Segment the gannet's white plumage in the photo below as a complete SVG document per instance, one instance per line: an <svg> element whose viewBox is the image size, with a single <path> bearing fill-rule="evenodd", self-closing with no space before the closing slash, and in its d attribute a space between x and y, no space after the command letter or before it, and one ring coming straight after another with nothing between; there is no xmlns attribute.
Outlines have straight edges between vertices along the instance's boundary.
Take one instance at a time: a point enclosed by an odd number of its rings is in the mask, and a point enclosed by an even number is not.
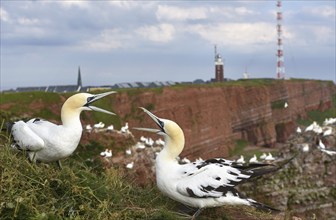
<svg viewBox="0 0 336 220"><path fill-rule="evenodd" d="M165 194L171 198L184 204L192 207L199 208L193 217L197 216L202 208L221 206L226 204L239 205L247 205L266 210L276 210L268 206L257 202L241 195L234 187L239 184L245 182L249 179L267 173L275 171L280 168L265 168L266 164L253 164L250 166L245 166L236 162L219 158L207 160L202 160L185 164L178 164L176 159L183 150L185 142L184 134L181 128L173 121L159 118L144 108L141 108L152 118L159 127L159 129L143 128L136 128L134 129L157 133L164 136L165 145L163 149L158 155L156 159L156 179L158 188Z"/></svg>
<svg viewBox="0 0 336 220"><path fill-rule="evenodd" d="M92 110L111 114L115 114L109 111L90 105L94 102L106 96L116 92L112 91L100 94L78 93L68 98L63 105L61 111L61 118L62 124L58 125L41 119L35 118L26 122L22 121L18 121L9 126L14 142L11 146L16 149L27 151L31 161L36 161L47 162L58 161L71 155L77 147L82 134L82 126L80 120L80 113L84 110Z"/></svg>

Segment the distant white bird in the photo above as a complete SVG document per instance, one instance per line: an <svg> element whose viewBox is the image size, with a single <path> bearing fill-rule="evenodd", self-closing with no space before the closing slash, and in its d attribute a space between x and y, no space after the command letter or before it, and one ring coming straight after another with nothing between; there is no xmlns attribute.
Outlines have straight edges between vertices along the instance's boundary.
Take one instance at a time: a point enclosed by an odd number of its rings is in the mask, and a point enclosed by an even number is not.
<svg viewBox="0 0 336 220"><path fill-rule="evenodd" d="M266 158L264 159L267 161L274 161L275 159L270 152L269 152Z"/></svg>
<svg viewBox="0 0 336 220"><path fill-rule="evenodd" d="M326 130L323 131L323 136L328 136L332 134L332 128L331 127L327 127Z"/></svg>
<svg viewBox="0 0 336 220"><path fill-rule="evenodd" d="M114 130L114 126L112 125L111 125L107 127L107 131L113 131Z"/></svg>
<svg viewBox="0 0 336 220"><path fill-rule="evenodd" d="M170 120L159 118L147 110L142 108L154 121L158 125L159 129L143 128L135 128L135 129L152 132L163 136L165 141L165 145L163 149L156 158L156 175L157 185L160 190L171 198L184 204L193 207L200 208L193 216L193 219L200 213L203 208L210 207L221 206L226 204L237 205L247 205L266 210L276 210L268 206L257 202L251 199L242 196L234 187L239 184L247 181L252 178L278 170L280 168L270 167L265 164L259 165L264 167L258 167L258 171L250 167L231 161L220 158L216 158L202 161L184 164L179 164L176 159L183 150L185 142L183 131L176 123Z"/></svg>
<svg viewBox="0 0 336 220"><path fill-rule="evenodd" d="M154 143L154 140L152 138L148 138L145 143L147 146L152 147L153 147Z"/></svg>
<svg viewBox="0 0 336 220"><path fill-rule="evenodd" d="M323 121L323 125L328 126L326 125L330 125L336 123L336 118L326 118L324 122Z"/></svg>
<svg viewBox="0 0 336 220"><path fill-rule="evenodd" d="M112 157L113 153L112 155L112 150L108 150L105 155L105 157Z"/></svg>
<svg viewBox="0 0 336 220"><path fill-rule="evenodd" d="M260 159L265 160L267 156L268 155L264 152L260 157Z"/></svg>
<svg viewBox="0 0 336 220"><path fill-rule="evenodd" d="M147 138L143 136L141 136L140 139L140 141L145 143L147 140Z"/></svg>
<svg viewBox="0 0 336 220"><path fill-rule="evenodd" d="M321 139L319 141L319 146L317 146L321 149L325 149L325 146Z"/></svg>
<svg viewBox="0 0 336 220"><path fill-rule="evenodd" d="M314 128L315 126L316 128L317 124L314 120L314 122L307 127L306 127L305 131L307 132L308 131L312 131Z"/></svg>
<svg viewBox="0 0 336 220"><path fill-rule="evenodd" d="M105 151L100 153L100 156L110 158L108 157L112 157L112 150L106 149L105 150Z"/></svg>
<svg viewBox="0 0 336 220"><path fill-rule="evenodd" d="M190 163L191 161L185 157L181 160L181 163L186 164L186 163Z"/></svg>
<svg viewBox="0 0 336 220"><path fill-rule="evenodd" d="M251 159L250 157L249 163L258 163L259 162L255 154L254 155Z"/></svg>
<svg viewBox="0 0 336 220"><path fill-rule="evenodd" d="M86 126L86 130L90 132L92 129L91 125L89 124L87 125Z"/></svg>
<svg viewBox="0 0 336 220"><path fill-rule="evenodd" d="M297 127L296 131L297 133L301 133L302 131L300 127Z"/></svg>
<svg viewBox="0 0 336 220"><path fill-rule="evenodd" d="M105 127L105 124L102 122L98 122L100 123L94 124L94 128L97 129L101 129Z"/></svg>
<svg viewBox="0 0 336 220"><path fill-rule="evenodd" d="M302 151L305 152L309 152L309 145L307 143L303 143L305 144L302 144Z"/></svg>
<svg viewBox="0 0 336 220"><path fill-rule="evenodd" d="M321 151L331 156L336 155L336 151L333 151L324 149L320 149Z"/></svg>
<svg viewBox="0 0 336 220"><path fill-rule="evenodd" d="M155 143L155 144L159 146L162 146L166 143L160 138L156 140Z"/></svg>
<svg viewBox="0 0 336 220"><path fill-rule="evenodd" d="M8 124L8 130L10 130L14 141L12 147L16 149L26 151L31 161L51 162L56 161L61 168L60 160L69 156L74 152L77 147L81 137L83 128L82 127L80 119L80 113L84 110L92 110L106 113L114 115L114 113L108 111L91 105L94 102L106 96L116 92L113 91L100 94L79 93L68 98L63 105L61 111L61 117L62 125L57 125L47 121L36 118L29 120L28 122L18 121L13 124Z"/></svg>
<svg viewBox="0 0 336 220"><path fill-rule="evenodd" d="M126 155L131 155L132 153L131 149L126 149L125 151Z"/></svg>
<svg viewBox="0 0 336 220"><path fill-rule="evenodd" d="M136 149L145 149L145 147L146 147L144 143L140 142L137 142L136 146L135 144Z"/></svg>
<svg viewBox="0 0 336 220"><path fill-rule="evenodd" d="M284 108L287 108L288 107L288 103L286 102L285 101Z"/></svg>
<svg viewBox="0 0 336 220"><path fill-rule="evenodd" d="M242 154L239 159L236 160L237 163L241 163L241 164L245 163L244 157Z"/></svg>
<svg viewBox="0 0 336 220"><path fill-rule="evenodd" d="M323 131L321 126L317 125L313 128L313 132L315 132L317 134L321 134Z"/></svg>
<svg viewBox="0 0 336 220"><path fill-rule="evenodd" d="M134 163L134 161L132 161L132 162L127 164L126 167L128 169L133 169Z"/></svg>
<svg viewBox="0 0 336 220"><path fill-rule="evenodd" d="M121 130L119 130L123 133L127 133L129 128L128 123L127 121L125 125L126 126L121 127Z"/></svg>

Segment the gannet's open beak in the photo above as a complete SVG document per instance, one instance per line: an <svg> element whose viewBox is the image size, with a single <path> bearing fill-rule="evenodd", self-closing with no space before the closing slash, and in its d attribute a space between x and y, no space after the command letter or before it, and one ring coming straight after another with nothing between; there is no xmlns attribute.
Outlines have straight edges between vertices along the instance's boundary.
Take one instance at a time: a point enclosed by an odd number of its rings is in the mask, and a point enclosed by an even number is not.
<svg viewBox="0 0 336 220"><path fill-rule="evenodd" d="M164 127L164 123L160 118L156 116L152 113L146 109L142 107L138 107L141 109L150 116L153 120L159 127L161 129L145 128L132 128L134 129L144 131L155 133L165 133Z"/></svg>
<svg viewBox="0 0 336 220"><path fill-rule="evenodd" d="M102 112L105 113L113 115L115 115L115 113L99 108L95 106L91 106L91 104L104 97L111 94L116 93L115 91L111 91L109 92L102 93L100 94L96 94L91 97L90 96L87 100L87 102L84 106L94 111Z"/></svg>

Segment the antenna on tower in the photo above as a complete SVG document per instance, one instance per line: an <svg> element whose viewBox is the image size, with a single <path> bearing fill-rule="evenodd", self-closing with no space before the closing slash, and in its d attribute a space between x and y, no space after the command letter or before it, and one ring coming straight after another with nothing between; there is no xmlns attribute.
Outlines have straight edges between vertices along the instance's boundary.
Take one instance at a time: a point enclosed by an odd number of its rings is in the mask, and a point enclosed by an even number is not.
<svg viewBox="0 0 336 220"><path fill-rule="evenodd" d="M277 7L277 17L276 15L277 21L277 54L276 52L277 60L277 65L276 69L277 79L284 79L285 77L284 55L283 50L282 31L282 17L283 19L282 10L282 1L280 0L278 0L276 5Z"/></svg>

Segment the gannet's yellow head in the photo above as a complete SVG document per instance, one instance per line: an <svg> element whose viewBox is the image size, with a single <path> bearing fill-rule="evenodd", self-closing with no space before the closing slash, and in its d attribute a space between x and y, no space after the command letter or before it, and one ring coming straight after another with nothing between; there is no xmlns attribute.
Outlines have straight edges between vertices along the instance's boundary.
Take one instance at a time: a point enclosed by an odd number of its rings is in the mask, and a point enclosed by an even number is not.
<svg viewBox="0 0 336 220"><path fill-rule="evenodd" d="M61 114L63 124L67 122L72 121L72 118L78 118L81 111L85 110L92 111L96 111L105 113L115 115L115 113L96 107L91 105L91 104L104 97L110 94L115 93L117 93L115 91L112 91L108 92L99 94L79 93L72 96L68 98L65 102L62 107Z"/></svg>
<svg viewBox="0 0 336 220"><path fill-rule="evenodd" d="M164 136L165 141L166 145L173 154L177 156L182 152L184 146L185 140L183 131L179 125L175 122L171 120L166 119L162 119L156 116L152 113L146 109L142 107L140 107L144 112L148 114L157 125L158 125L159 129L147 128L134 128L134 129L156 133L160 135Z"/></svg>

